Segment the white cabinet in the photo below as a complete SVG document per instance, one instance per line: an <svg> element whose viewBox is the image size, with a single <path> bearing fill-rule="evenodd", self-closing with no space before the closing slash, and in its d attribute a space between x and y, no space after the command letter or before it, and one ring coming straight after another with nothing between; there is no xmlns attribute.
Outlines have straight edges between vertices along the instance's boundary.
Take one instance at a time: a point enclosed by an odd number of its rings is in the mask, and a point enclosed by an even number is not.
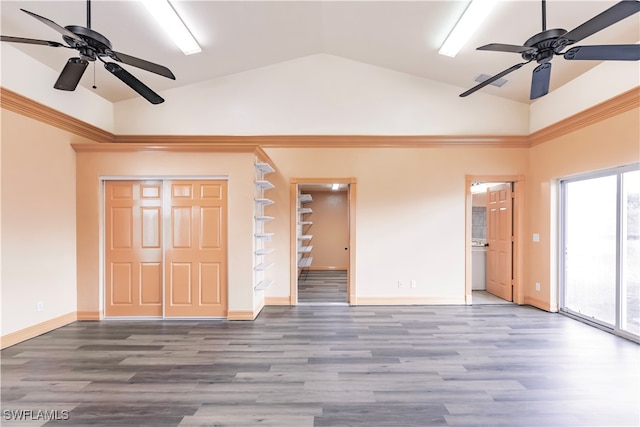
<svg viewBox="0 0 640 427"><path fill-rule="evenodd" d="M265 272L274 265L265 258L274 251L270 248L266 245L271 241L273 234L265 231L265 224L274 219L274 217L265 215L263 207L273 204L274 201L265 197L265 191L274 188L273 184L265 179L265 175L272 173L275 171L270 164L258 161L255 165L255 198L254 233L254 287L255 291L267 289L273 282L273 280L266 278Z"/></svg>
<svg viewBox="0 0 640 427"><path fill-rule="evenodd" d="M486 254L487 250L486 247L478 247L474 246L472 249L472 290L486 290Z"/></svg>

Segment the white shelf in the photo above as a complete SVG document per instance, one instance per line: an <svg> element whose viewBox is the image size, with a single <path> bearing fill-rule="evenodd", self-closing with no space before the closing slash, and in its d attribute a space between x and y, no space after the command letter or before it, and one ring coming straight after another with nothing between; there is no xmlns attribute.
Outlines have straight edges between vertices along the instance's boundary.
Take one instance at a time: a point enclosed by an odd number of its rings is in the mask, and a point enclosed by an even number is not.
<svg viewBox="0 0 640 427"><path fill-rule="evenodd" d="M274 264L266 261L265 256L274 252L274 248L269 248L265 247L265 242L271 241L275 233L266 232L265 227L265 223L276 219L272 216L265 215L265 206L275 204L274 200L265 197L265 191L271 189L276 188L274 184L265 179L265 175L276 171L269 163L261 162L256 159L255 166L255 185L256 189L254 198L255 202L254 211L254 273L253 278L255 291L267 289L273 282L273 280L266 280L264 271L272 267Z"/></svg>
<svg viewBox="0 0 640 427"><path fill-rule="evenodd" d="M270 240L274 233L256 233L255 236L256 238L260 238Z"/></svg>
<svg viewBox="0 0 640 427"><path fill-rule="evenodd" d="M264 205L270 205L276 203L272 200L267 198L257 198L255 199L256 203L258 203Z"/></svg>
<svg viewBox="0 0 640 427"><path fill-rule="evenodd" d="M314 222L310 221L304 220L304 215L313 213L312 209L308 207L304 207L304 204L314 201L311 194L300 194L299 192L297 200L297 225L298 223L297 250L298 256L297 267L301 269L308 268L311 266L313 258L311 254L314 247L308 243L312 240L313 235L307 234L302 234L302 227L311 225Z"/></svg>
<svg viewBox="0 0 640 427"><path fill-rule="evenodd" d="M268 269L272 267L273 265L273 263L259 263L254 269L257 271L263 271Z"/></svg>
<svg viewBox="0 0 640 427"><path fill-rule="evenodd" d="M274 280L272 279L268 280L263 280L258 283L255 287L254 289L257 290L262 290L266 289L274 283Z"/></svg>
<svg viewBox="0 0 640 427"><path fill-rule="evenodd" d="M263 248L255 251L255 254L260 256L269 254L273 252L274 252L274 248Z"/></svg>
<svg viewBox="0 0 640 427"><path fill-rule="evenodd" d="M274 168L269 164L268 163L260 162L258 163L256 163L255 166L256 168L264 173L271 173L275 172Z"/></svg>
<svg viewBox="0 0 640 427"><path fill-rule="evenodd" d="M307 257L299 260L298 265L299 268L305 268L310 267L312 263L313 257Z"/></svg>
<svg viewBox="0 0 640 427"><path fill-rule="evenodd" d="M257 186L263 189L271 189L275 187L271 182L264 180L256 180L255 183Z"/></svg>

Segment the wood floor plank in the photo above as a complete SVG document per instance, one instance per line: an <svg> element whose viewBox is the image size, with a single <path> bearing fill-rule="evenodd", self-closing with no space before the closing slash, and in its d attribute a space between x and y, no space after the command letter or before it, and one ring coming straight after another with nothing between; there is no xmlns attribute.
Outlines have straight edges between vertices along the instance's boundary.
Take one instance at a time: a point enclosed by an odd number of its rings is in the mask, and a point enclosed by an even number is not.
<svg viewBox="0 0 640 427"><path fill-rule="evenodd" d="M2 425L30 426L259 426L496 426L640 426L640 346L560 315L511 304L484 306L336 306L266 307L254 322L204 321L80 321L0 351L2 410L68 410L70 419L61 421L5 419L3 411Z"/></svg>

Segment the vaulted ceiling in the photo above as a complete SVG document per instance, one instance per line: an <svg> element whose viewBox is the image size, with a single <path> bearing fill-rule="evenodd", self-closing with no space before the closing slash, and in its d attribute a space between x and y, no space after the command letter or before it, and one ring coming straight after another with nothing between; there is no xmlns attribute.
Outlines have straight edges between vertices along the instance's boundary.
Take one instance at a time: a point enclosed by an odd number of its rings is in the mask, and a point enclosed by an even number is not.
<svg viewBox="0 0 640 427"><path fill-rule="evenodd" d="M494 42L519 45L541 30L541 1L504 1L499 3L463 50L454 59L439 55L437 51L450 30L467 6L468 1L172 1L202 47L202 53L185 56L160 29L141 3L133 1L93 1L92 5L92 28L110 39L114 50L168 66L178 78L174 81L131 67L124 67L157 92L310 55L325 53L457 86L463 91L477 84L474 80L479 74L493 75L523 60L518 54L476 51L475 47ZM22 8L48 18L60 25L86 25L86 1L0 1L2 35L61 41L59 33L19 10ZM562 28L570 30L613 5L616 1L570 1L548 0L547 5L547 28ZM580 44L619 44L636 43L640 38L640 13L583 40ZM483 92L525 103L529 102L529 87L534 63L506 76L509 82L501 88L486 87ZM95 66L95 92L107 100L117 102L138 96L133 91L105 71L102 66ZM598 61L569 61L557 56L553 61L551 91L598 65ZM76 51L42 46L12 44L28 55L58 72ZM94 84L94 71L92 66L85 74L80 84L88 88ZM628 66L639 67L637 61Z"/></svg>

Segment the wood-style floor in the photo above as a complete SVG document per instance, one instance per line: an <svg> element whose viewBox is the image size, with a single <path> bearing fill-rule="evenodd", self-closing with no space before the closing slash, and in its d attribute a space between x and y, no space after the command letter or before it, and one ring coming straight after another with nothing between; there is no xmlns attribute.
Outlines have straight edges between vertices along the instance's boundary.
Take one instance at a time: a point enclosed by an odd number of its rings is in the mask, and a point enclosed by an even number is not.
<svg viewBox="0 0 640 427"><path fill-rule="evenodd" d="M203 321L121 321L77 322L1 351L2 426L58 425L63 426L362 426L639 426L639 345L562 316L516 305L489 306L315 307L266 307L255 322ZM11 421L11 415L19 411L69 411L65 421Z"/></svg>
<svg viewBox="0 0 640 427"><path fill-rule="evenodd" d="M339 270L313 270L309 271L305 270L298 279L298 303L347 303L347 271Z"/></svg>

